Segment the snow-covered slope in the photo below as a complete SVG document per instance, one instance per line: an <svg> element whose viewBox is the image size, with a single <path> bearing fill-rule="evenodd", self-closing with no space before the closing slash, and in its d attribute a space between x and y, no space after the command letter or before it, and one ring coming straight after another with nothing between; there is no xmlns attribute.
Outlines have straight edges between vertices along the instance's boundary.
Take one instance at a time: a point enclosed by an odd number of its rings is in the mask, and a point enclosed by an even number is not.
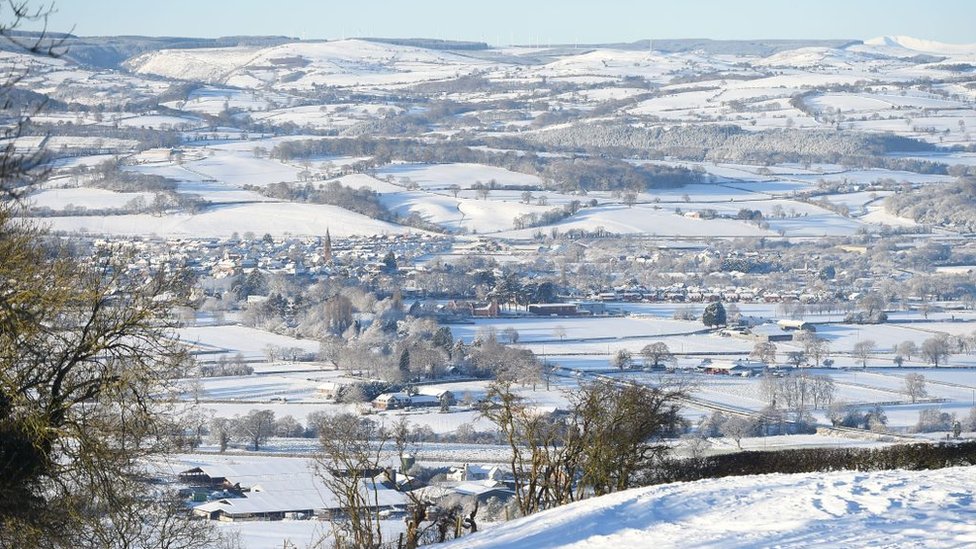
<svg viewBox="0 0 976 549"><path fill-rule="evenodd" d="M950 44L905 36L883 36L864 41L864 45L892 49L900 49L913 51L919 53L924 53L953 56L954 55L976 55L976 44Z"/></svg>
<svg viewBox="0 0 976 549"><path fill-rule="evenodd" d="M869 63L876 60L876 56L867 53L830 48L818 47L809 47L779 52L763 59L754 62L754 66L763 66L785 68L806 68L819 67L848 68L860 63Z"/></svg>
<svg viewBox="0 0 976 549"><path fill-rule="evenodd" d="M317 85L394 84L452 77L486 66L486 62L446 52L351 39L327 42L296 42L263 49L243 48L211 48L187 50L162 50L145 54L129 60L125 64L132 72L250 88L259 88L267 85L301 89Z"/></svg>
<svg viewBox="0 0 976 549"><path fill-rule="evenodd" d="M976 483L976 466L929 471L840 472L823 474L769 475L716 479L635 489L573 504L493 527L445 546L452 549L550 548L563 547L594 549L606 548L719 547L973 547L976 542L976 505L972 499Z"/></svg>
<svg viewBox="0 0 976 549"><path fill-rule="evenodd" d="M197 215L181 213L158 217L148 214L97 216L70 216L45 218L43 224L57 231L81 231L107 235L211 238L229 236L235 233L253 232L257 234L269 233L274 236L321 236L327 229L334 238L356 235L398 234L422 231L378 220L331 205L273 202L219 205Z"/></svg>

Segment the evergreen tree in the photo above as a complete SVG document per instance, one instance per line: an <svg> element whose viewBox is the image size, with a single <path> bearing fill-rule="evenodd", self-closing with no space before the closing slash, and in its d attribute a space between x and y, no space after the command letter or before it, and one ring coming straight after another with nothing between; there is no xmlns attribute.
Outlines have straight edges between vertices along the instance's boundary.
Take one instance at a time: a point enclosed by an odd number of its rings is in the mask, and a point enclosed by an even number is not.
<svg viewBox="0 0 976 549"><path fill-rule="evenodd" d="M706 307L703 313L702 320L705 325L711 327L723 325L726 325L726 312L724 307L721 302L713 302Z"/></svg>
<svg viewBox="0 0 976 549"><path fill-rule="evenodd" d="M409 376L410 372L410 356L409 349L404 349L401 354L399 358L398 368L405 376Z"/></svg>

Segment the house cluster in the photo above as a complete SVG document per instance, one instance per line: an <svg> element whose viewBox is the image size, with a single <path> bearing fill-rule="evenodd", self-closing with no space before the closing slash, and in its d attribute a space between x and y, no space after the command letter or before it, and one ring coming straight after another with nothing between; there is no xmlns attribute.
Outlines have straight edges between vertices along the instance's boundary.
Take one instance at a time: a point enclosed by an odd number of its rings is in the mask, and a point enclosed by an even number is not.
<svg viewBox="0 0 976 549"><path fill-rule="evenodd" d="M127 242L133 254L132 266L136 268L162 264L186 267L198 275L223 278L245 274L255 269L271 274L320 276L340 272L344 275L366 279L388 270L390 266L382 260L391 252L396 258L411 258L447 250L450 245L449 240L441 236L425 234L375 235L332 239L326 234L321 236L278 239L267 236L242 238L238 236L227 238L175 238L165 239L133 238ZM114 241L96 239L92 242L96 249L108 249L119 244Z"/></svg>
<svg viewBox="0 0 976 549"><path fill-rule="evenodd" d="M204 519L227 522L311 519L326 520L344 514L342 503L321 475L325 474L309 460L298 458L277 458L239 461L229 459L193 466L179 473L178 478L183 494L191 503L193 514ZM466 464L459 467L452 467L444 481L422 486L416 479L392 469L378 469L359 481L364 494L369 494L363 500L371 511L394 515L406 512L412 495L436 503L443 498L465 497L478 499L482 504L493 498L504 502L514 496L511 475L498 467Z"/></svg>
<svg viewBox="0 0 976 549"><path fill-rule="evenodd" d="M765 288L753 287L718 286L708 287L690 286L683 283L676 283L667 287L653 288L642 286L624 286L604 289L593 292L586 297L592 300L607 302L673 302L706 303L719 301L729 303L819 303L833 299L833 294L826 292L814 292L799 290L773 291Z"/></svg>
<svg viewBox="0 0 976 549"><path fill-rule="evenodd" d="M514 314L519 315L526 313L531 316L604 316L616 313L621 314L617 311L612 311L604 302L582 301L572 301L574 302L551 303L536 303L528 304L524 311L506 311L506 315ZM496 300L481 302L465 300L452 300L440 306L439 313L461 318L478 317L494 318L501 315L503 310Z"/></svg>
<svg viewBox="0 0 976 549"><path fill-rule="evenodd" d="M497 466L465 464L459 467L451 467L444 482L418 489L425 499L433 500L458 495L474 498L483 504L494 498L505 502L514 496L512 476L506 471Z"/></svg>

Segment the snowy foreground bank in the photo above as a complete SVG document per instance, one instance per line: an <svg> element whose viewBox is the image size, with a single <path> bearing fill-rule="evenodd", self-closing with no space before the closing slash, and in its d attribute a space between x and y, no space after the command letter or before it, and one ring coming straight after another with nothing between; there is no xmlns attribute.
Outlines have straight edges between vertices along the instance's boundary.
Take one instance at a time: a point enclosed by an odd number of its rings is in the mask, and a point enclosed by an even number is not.
<svg viewBox="0 0 976 549"><path fill-rule="evenodd" d="M840 472L823 474L767 475L713 479L696 482L640 488L573 504L493 527L444 547L472 549L529 548L575 548L722 547L971 547L976 546L976 466L927 471Z"/></svg>

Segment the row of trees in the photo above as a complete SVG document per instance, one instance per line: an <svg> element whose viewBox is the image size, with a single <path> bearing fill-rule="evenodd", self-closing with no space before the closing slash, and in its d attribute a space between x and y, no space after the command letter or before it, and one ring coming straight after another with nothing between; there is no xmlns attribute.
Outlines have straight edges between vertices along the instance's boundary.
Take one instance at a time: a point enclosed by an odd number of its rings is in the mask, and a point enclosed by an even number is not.
<svg viewBox="0 0 976 549"><path fill-rule="evenodd" d="M606 156L595 155L589 158L569 158L542 156L531 152L493 152L473 148L459 142L433 142L410 139L378 139L362 136L355 138L346 138L322 140L297 140L278 143L271 152L272 157L287 160L328 156L367 156L372 158L370 165L375 166L384 165L395 159L413 162L436 163L479 163L537 176L543 179L550 188L566 191L629 189L639 192L651 188L666 188L701 182L702 174L686 168L660 165L635 165ZM532 147L521 142L518 151L531 151Z"/></svg>
<svg viewBox="0 0 976 549"><path fill-rule="evenodd" d="M894 346L893 350L895 354L891 361L900 367L906 360L910 360L914 357L923 358L929 363L936 367L946 364L954 349L962 347L958 339L944 333L940 333L923 341L920 346L913 341L908 340ZM867 339L856 342L852 349L852 354L862 366L866 367L868 362L877 350L877 343L873 340Z"/></svg>
<svg viewBox="0 0 976 549"><path fill-rule="evenodd" d="M379 194L367 187L356 189L343 185L337 181L330 181L316 186L311 183L299 184L285 182L273 183L266 186L245 185L245 189L260 193L270 197L296 202L304 202L334 205L372 218L410 226L434 232L440 232L444 229L436 224L427 221L421 216L415 213L405 216L396 215L384 206L379 199Z"/></svg>
<svg viewBox="0 0 976 549"><path fill-rule="evenodd" d="M917 140L891 135L868 135L863 133L785 129L751 131L732 125L686 125L667 128L659 126L643 127L617 121L592 123L579 123L564 127L542 130L527 138L534 145L573 151L585 151L595 154L608 153L618 157L657 158L676 157L688 160L743 161L754 163L817 162L862 164L877 166L884 161L885 153L893 151L912 151L931 150L934 146Z"/></svg>
<svg viewBox="0 0 976 549"><path fill-rule="evenodd" d="M801 420L808 410L828 407L833 400L836 389L833 379L828 375L810 375L805 372L801 372L779 377L767 374L762 377L759 384L759 391L768 404L773 407L781 407L792 413L797 421Z"/></svg>

